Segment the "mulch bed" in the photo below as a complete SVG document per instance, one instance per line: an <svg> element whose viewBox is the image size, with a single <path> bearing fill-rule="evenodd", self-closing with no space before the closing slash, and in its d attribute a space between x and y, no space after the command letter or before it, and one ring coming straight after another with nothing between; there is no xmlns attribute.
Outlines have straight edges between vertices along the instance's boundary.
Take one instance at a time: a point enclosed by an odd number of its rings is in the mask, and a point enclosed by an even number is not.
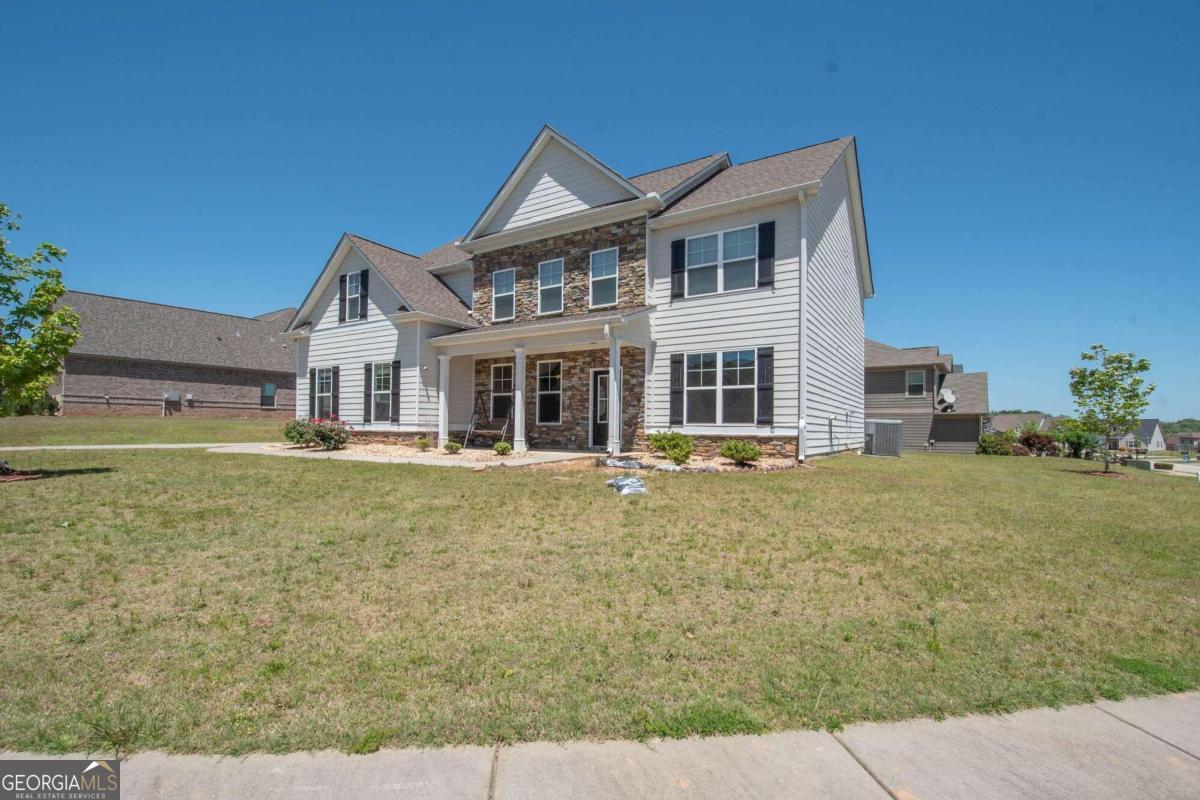
<svg viewBox="0 0 1200 800"><path fill-rule="evenodd" d="M1082 474L1094 476L1117 479L1122 479L1126 480L1131 478L1130 475L1113 471L1105 472L1101 470L1089 471Z"/></svg>

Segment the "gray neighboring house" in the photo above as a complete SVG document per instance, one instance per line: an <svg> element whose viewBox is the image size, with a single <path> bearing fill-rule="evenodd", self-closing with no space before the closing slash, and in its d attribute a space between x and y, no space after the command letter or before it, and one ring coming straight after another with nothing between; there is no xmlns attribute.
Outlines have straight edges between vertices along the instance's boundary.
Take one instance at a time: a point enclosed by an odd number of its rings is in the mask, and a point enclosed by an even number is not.
<svg viewBox="0 0 1200 800"><path fill-rule="evenodd" d="M1119 438L1110 439L1109 449L1144 449L1152 451L1163 451L1167 449L1165 438L1158 419L1141 419L1137 429Z"/></svg>
<svg viewBox="0 0 1200 800"><path fill-rule="evenodd" d="M255 317L244 317L70 290L60 301L79 313L81 337L68 356L57 381L49 389L65 415L241 417L265 417L292 418L295 414L295 352L283 329L295 312L290 307Z"/></svg>
<svg viewBox="0 0 1200 800"><path fill-rule="evenodd" d="M904 449L954 453L974 453L988 418L988 381L986 372L967 373L947 354L941 354L937 346L900 348L865 339L865 415L867 419L893 419L902 421L902 445Z"/></svg>

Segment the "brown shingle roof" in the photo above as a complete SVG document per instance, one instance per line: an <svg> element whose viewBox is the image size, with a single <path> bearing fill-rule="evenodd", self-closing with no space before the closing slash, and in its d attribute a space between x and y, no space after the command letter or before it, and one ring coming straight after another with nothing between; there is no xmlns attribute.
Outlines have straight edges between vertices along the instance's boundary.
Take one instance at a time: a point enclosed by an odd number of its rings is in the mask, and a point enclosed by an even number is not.
<svg viewBox="0 0 1200 800"><path fill-rule="evenodd" d="M710 166L715 162L725 158L728 154L718 153L672 166L645 173L628 178L629 182L645 193L657 192L659 195L663 195Z"/></svg>
<svg viewBox="0 0 1200 800"><path fill-rule="evenodd" d="M425 262L428 268L433 268L470 260L471 256L457 247L453 240L437 247L421 255L421 260Z"/></svg>
<svg viewBox="0 0 1200 800"><path fill-rule="evenodd" d="M874 340L866 339L864 345L865 368L913 366L941 364L948 370L952 367L951 357L946 354L940 354L938 346L903 348L896 348Z"/></svg>
<svg viewBox="0 0 1200 800"><path fill-rule="evenodd" d="M987 414L989 410L988 391L988 376L985 371L975 373L950 373L945 376L942 385L942 389L951 389L957 396L954 404L952 413L961 414Z"/></svg>
<svg viewBox="0 0 1200 800"><path fill-rule="evenodd" d="M270 312L261 319L68 290L60 302L79 313L81 337L71 352L75 354L265 371L292 372L295 368L289 341L282 329L293 309Z"/></svg>
<svg viewBox="0 0 1200 800"><path fill-rule="evenodd" d="M1005 432L1019 429L1029 422L1037 423L1040 431L1048 432L1059 418L1036 412L1029 413L1014 413L996 414L991 416L991 427L998 432Z"/></svg>
<svg viewBox="0 0 1200 800"><path fill-rule="evenodd" d="M720 172L671 205L662 215L666 216L718 203L739 199L822 179L854 138L844 137L839 139L736 165Z"/></svg>
<svg viewBox="0 0 1200 800"><path fill-rule="evenodd" d="M388 247L356 235L346 235L377 270L405 300L412 310L437 316L457 322L467 327L474 327L478 324L471 317L467 308L451 290L427 271L428 265L424 260L414 255Z"/></svg>

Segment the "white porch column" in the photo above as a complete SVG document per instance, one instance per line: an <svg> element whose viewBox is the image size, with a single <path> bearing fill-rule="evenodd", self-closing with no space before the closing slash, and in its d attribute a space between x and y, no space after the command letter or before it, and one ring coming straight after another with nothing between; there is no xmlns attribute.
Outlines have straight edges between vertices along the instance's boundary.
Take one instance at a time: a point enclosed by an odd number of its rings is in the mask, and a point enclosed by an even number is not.
<svg viewBox="0 0 1200 800"><path fill-rule="evenodd" d="M513 392L513 448L515 452L523 452L527 450L525 435L525 394L526 372L526 348L517 346L514 350L515 358Z"/></svg>
<svg viewBox="0 0 1200 800"><path fill-rule="evenodd" d="M610 455L617 456L622 449L621 385L620 376L621 371L620 348L620 342L613 336L610 341L609 385L608 400L608 451Z"/></svg>
<svg viewBox="0 0 1200 800"><path fill-rule="evenodd" d="M450 355L438 355L438 448L444 447L449 438L448 424L449 425L448 393L450 366Z"/></svg>

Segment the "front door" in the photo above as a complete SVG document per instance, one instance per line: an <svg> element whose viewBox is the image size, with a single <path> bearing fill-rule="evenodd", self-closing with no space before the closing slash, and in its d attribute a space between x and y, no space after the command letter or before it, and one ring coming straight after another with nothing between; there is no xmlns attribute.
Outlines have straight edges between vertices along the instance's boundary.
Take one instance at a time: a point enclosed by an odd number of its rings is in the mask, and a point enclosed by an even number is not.
<svg viewBox="0 0 1200 800"><path fill-rule="evenodd" d="M591 372L592 378L591 396L592 400L590 416L591 434L591 447L603 447L607 445L608 439L608 417L609 409L608 394L609 386L607 370L599 370Z"/></svg>

